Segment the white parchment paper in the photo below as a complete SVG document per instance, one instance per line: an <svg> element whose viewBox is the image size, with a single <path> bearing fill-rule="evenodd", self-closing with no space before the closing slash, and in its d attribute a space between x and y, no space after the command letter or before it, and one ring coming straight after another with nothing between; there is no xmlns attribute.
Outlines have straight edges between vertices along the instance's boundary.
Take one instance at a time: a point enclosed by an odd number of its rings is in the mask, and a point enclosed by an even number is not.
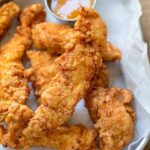
<svg viewBox="0 0 150 150"><path fill-rule="evenodd" d="M144 43L142 39L141 30L139 24L139 19L142 13L140 4L138 0L97 0L96 9L101 15L107 25L108 29L109 40L116 45L122 50L123 56L122 60L119 62L108 63L110 75L110 86L126 87L132 90L135 99L133 105L137 115L136 118L136 123L135 125L136 131L134 140L124 150L142 150L147 142L150 138L150 67L148 59L147 51L147 47L145 43ZM71 124L81 123L85 125L90 127L92 124L90 120L86 109L84 106L84 102L82 99L78 105L77 105L75 113L71 119L68 123ZM44 4L44 0L15 0L23 7L36 2L40 2ZM1 42L4 43L9 39L13 34L17 23L14 20L14 28L12 27L9 32L10 34ZM49 14L47 16L47 21L52 22L56 22L58 21ZM33 100L27 103L35 110L37 106ZM1 146L0 150L6 149ZM34 99L32 92L31 99ZM41 148L31 148L36 150Z"/></svg>

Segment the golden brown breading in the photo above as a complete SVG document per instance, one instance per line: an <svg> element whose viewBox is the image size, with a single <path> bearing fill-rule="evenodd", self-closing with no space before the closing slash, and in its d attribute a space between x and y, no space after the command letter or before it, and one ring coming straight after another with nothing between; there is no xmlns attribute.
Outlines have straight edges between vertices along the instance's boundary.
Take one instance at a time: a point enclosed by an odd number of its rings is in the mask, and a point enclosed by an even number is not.
<svg viewBox="0 0 150 150"><path fill-rule="evenodd" d="M50 54L48 52L44 51L27 51L27 56L31 63L32 67L26 70L25 73L26 78L27 78L32 82L35 92L36 96L41 96L42 92L46 89L49 83L56 74L60 71L59 68L59 67L55 60L59 56ZM93 80L93 83L94 87L92 85L91 88L94 88L95 88L99 86L106 88L108 87L109 81L108 76L109 76L107 67L104 63L100 68L100 70L97 75L96 74Z"/></svg>
<svg viewBox="0 0 150 150"><path fill-rule="evenodd" d="M18 146L28 148L34 145L36 146L45 147L56 148L59 150L98 150L98 148L96 144L96 134L94 130L92 129L85 128L84 126L80 125L74 125L70 127L66 126L62 126L55 129L50 132L47 132L46 136L42 136L38 138L31 138L33 139L28 138L28 137L24 139L23 137L21 140L21 145Z"/></svg>
<svg viewBox="0 0 150 150"><path fill-rule="evenodd" d="M24 138L26 137L21 138L21 147L29 147L34 145L39 146L51 147L56 148L60 150L97 150L96 142L95 140L96 136L95 132L91 129L89 129L81 125L76 125L70 127L66 126L62 126L57 128L52 131L48 132L46 136L38 138L33 138L29 139L28 137ZM56 74L60 71L59 67L55 61L56 57L57 56L50 56L48 52L42 51L29 51L28 50L27 55L30 60L32 67L26 71L26 75L33 84L34 86L34 90L36 91L36 95L40 97L44 91L48 87L49 83Z"/></svg>
<svg viewBox="0 0 150 150"><path fill-rule="evenodd" d="M99 26L100 24L102 25L100 20L98 16L97 18L96 15L93 11L92 13L90 8L83 8L85 7L81 8L79 12L80 14L78 18L78 20L75 24L75 27L74 27L76 31L81 31L85 36L86 34L86 39L84 40L91 42L92 46L96 49L98 48L99 52L100 51L103 61L111 61L122 58L121 57L121 53L119 49L114 46L111 46L110 48L110 44L103 39L103 33L107 34L107 32L99 30ZM105 45L105 43L107 48L103 47L100 46L104 45ZM104 30L105 30L105 28L101 29ZM101 43L104 42L103 44ZM117 56L116 54L117 52ZM89 12L91 13L88 13Z"/></svg>
<svg viewBox="0 0 150 150"><path fill-rule="evenodd" d="M2 123L6 124L6 128L4 125L0 125L0 143L5 147L17 148L16 147L19 141L19 137L22 135L22 131L27 125L30 119L32 118L33 114L32 110L31 110L26 106L15 102L7 101L0 101L0 119L1 123Z"/></svg>
<svg viewBox="0 0 150 150"><path fill-rule="evenodd" d="M134 135L134 113L132 107L131 108L132 95L130 91L125 89L113 88L109 89L108 86L109 84L108 71L107 67L103 64L101 68L99 73L96 75L94 80L93 81L93 86L91 91L87 96L85 102L89 112L91 118L94 124L96 130L99 135L100 147L103 150L122 150L132 139Z"/></svg>
<svg viewBox="0 0 150 150"><path fill-rule="evenodd" d="M34 43L35 47L42 49L46 49L51 53L56 53L60 54L64 53L65 49L65 47L70 47L80 40L80 42L84 41L85 37L84 35L80 36L78 35L80 34L75 34L74 30L68 26L66 25L55 24L49 23L42 23L35 26L32 31L32 36ZM108 42L107 45L107 50L105 51L101 50L102 57L104 61L112 61L121 59L121 53L119 49L115 46ZM78 39L76 42L76 36Z"/></svg>
<svg viewBox="0 0 150 150"><path fill-rule="evenodd" d="M132 95L130 91L125 89L115 88L106 89L99 87L95 88L90 94L87 95L86 101L86 105L89 111L91 118L95 124L95 128L99 134L100 142L100 148L103 150L122 150L132 139L134 135L134 121L135 115L131 106L132 99Z"/></svg>
<svg viewBox="0 0 150 150"><path fill-rule="evenodd" d="M121 58L121 52L119 48L109 42L107 42L107 50L102 52L101 54L104 61L111 61L120 60Z"/></svg>
<svg viewBox="0 0 150 150"><path fill-rule="evenodd" d="M21 59L26 49L27 49L31 46L32 42L31 35L31 30L30 28L32 24L32 21L30 25L28 22L26 23L25 17L26 19L27 14L23 11L21 15L21 24L22 25L17 28L17 33L13 36L11 40L7 42L4 46L1 47L0 54L0 100L16 101L16 102L24 104L26 100L27 100L29 95L29 91L27 81L24 77L24 67L22 66ZM40 4L36 4L29 7L24 10L27 12L32 12L32 15L29 14L28 19L31 15L32 20L34 20L43 21L44 19L36 17L39 16L37 15L43 13L43 8Z"/></svg>
<svg viewBox="0 0 150 150"><path fill-rule="evenodd" d="M76 32L75 31L74 29L67 25L63 25L51 23L48 23L44 22L46 23L41 23L35 26L32 30L32 36L34 43L35 47L39 48L40 49L49 49L49 50L51 53L56 51L57 53L61 54L65 52L65 48L69 46L67 45L73 45L77 40L78 42L85 36L80 33Z"/></svg>
<svg viewBox="0 0 150 150"><path fill-rule="evenodd" d="M36 3L38 4L34 4L29 6L24 9L20 16L20 21L23 27L24 26L33 27L35 25L44 21L45 19L46 14L45 13L43 5L39 3L40 4Z"/></svg>
<svg viewBox="0 0 150 150"><path fill-rule="evenodd" d="M109 75L107 66L104 64L103 64L100 69L100 70L94 78L92 84L91 89L91 93L90 91L88 95L87 96L87 100L88 98L94 90L96 91L97 89L101 87L102 88L108 88L109 84ZM97 104L96 106L97 101L92 100L90 100L95 102L92 102L96 104L92 106L94 107L91 107L88 109L90 116L92 120L92 121L96 121L97 119L98 111L99 109ZM86 97L85 99L85 104L86 102Z"/></svg>
<svg viewBox="0 0 150 150"><path fill-rule="evenodd" d="M15 101L22 104L28 99L29 94L29 90L27 81L24 77L24 68L22 64L21 63L21 59L26 48L28 48L31 43L30 39L27 37L22 36L17 33L16 33L12 39L6 44L1 48L0 53L0 101L4 100L5 101Z"/></svg>
<svg viewBox="0 0 150 150"><path fill-rule="evenodd" d="M100 70L95 77L93 81L93 85L92 88L91 86L92 90L97 88L98 87L108 88L109 84L109 74L107 66L103 63L101 67L100 66Z"/></svg>
<svg viewBox="0 0 150 150"><path fill-rule="evenodd" d="M44 91L41 96L41 104L37 109L34 116L31 120L28 127L25 132L25 136L26 135L36 136L44 136L46 133L45 129L49 129L57 127L63 124L70 118L78 101L85 96L90 86L90 83L94 75L96 70L100 65L100 56L94 49L83 46L85 45L78 44L75 48L62 55L62 56L57 59L57 63L59 63L60 67L60 72L58 72L56 76L52 79L48 86Z"/></svg>
<svg viewBox="0 0 150 150"><path fill-rule="evenodd" d="M100 65L102 62L99 50L95 49L96 45L95 45L94 49L90 42L85 42L83 43L76 43L73 47L67 48L65 53L56 59L56 61L59 66L60 71L53 78L47 87L42 94L40 99L41 105L37 109L33 117L30 121L28 127L25 129L24 134L27 138L45 136L48 128L50 130L59 126L63 124L70 118L74 111L76 105L80 99L85 97L85 96L89 90L91 83L91 81L99 69ZM98 21L98 26L99 30L103 33L100 34L102 42L100 43L102 48L106 49L106 30L105 26L103 22L97 13L92 9L85 10L84 11L91 16L91 12L93 15L92 19ZM92 21L90 25L93 26Z"/></svg>
<svg viewBox="0 0 150 150"><path fill-rule="evenodd" d="M13 21L14 17L18 16L18 15L20 11L20 7L14 2L10 2L5 4L1 7L0 8L0 41L5 34L10 26L12 21Z"/></svg>
<svg viewBox="0 0 150 150"><path fill-rule="evenodd" d="M45 90L49 83L56 74L60 71L57 63L55 63L56 56L53 56L48 53L49 52L43 51L28 51L27 53L27 57L28 57L31 63L32 66L33 67L27 70L26 69L25 75L32 83L35 90L36 97L37 96L41 96L42 92Z"/></svg>
<svg viewBox="0 0 150 150"><path fill-rule="evenodd" d="M101 39L101 37L104 37L100 34L102 33L99 29L99 24L101 24L98 17L97 16L97 20L92 18L95 14L93 12L93 15L90 10L91 9L87 9L91 14L86 16L86 12L83 7L80 11L81 16L79 16L74 28L69 27L71 26L65 25L56 24L48 23L43 23L39 24L33 28L32 32L32 36L34 43L34 45L38 48L43 49L47 49L51 53L57 52L57 53L61 54L65 51L66 47L67 49L73 47L76 43L81 42L87 41L93 43L93 46L98 45L98 47L101 53L102 57L104 61L113 61L121 58L121 54L120 50L108 42L107 46L108 44L107 50L104 50L104 49L99 46L101 46L100 42L105 40ZM92 24L91 28L89 25L90 21ZM87 29L89 31L86 33ZM95 24L93 23L96 22ZM107 43L102 43L105 44Z"/></svg>
<svg viewBox="0 0 150 150"><path fill-rule="evenodd" d="M20 105L25 103L29 96L29 90L28 83L27 79L24 78L24 68L21 62L21 60L26 49L28 49L32 44L31 33L31 29L32 23L34 23L45 20L44 19L44 15L43 18L38 18L38 15L43 14L43 6L40 4L36 4L28 7L22 12L20 20L21 20L21 24L17 29L16 33L15 34L10 41L8 41L5 45L1 47L0 54L0 112L2 117L1 118L6 124L7 122L7 127L5 128L1 126L1 132L4 132L3 133L0 138L0 143L4 145L4 146L15 147L17 140L17 138L23 133L19 132L27 125L26 123L32 115L32 111L28 108L26 106ZM25 20L27 16L28 13L28 19L32 18L31 22L30 24L29 22ZM25 113L26 117L21 115ZM30 117L28 117L28 114L30 114ZM20 128L17 131L16 128ZM33 20L39 20L37 21L32 21ZM25 11L26 13L23 12ZM25 118L27 117L28 119ZM21 121L23 120L24 122Z"/></svg>
<svg viewBox="0 0 150 150"><path fill-rule="evenodd" d="M2 47L0 53L0 79L1 84L0 85L0 98L4 100L8 100L10 101L12 100L20 103L24 103L28 98L29 91L28 88L26 79L24 79L24 75L23 71L24 69L21 63L21 59L24 53L24 51L30 47L32 43L30 27L31 27L33 21L29 24L27 20L27 23L25 17L26 19L27 14L24 12L32 12L31 16L29 13L28 19L30 20L30 16L33 20L43 21L45 19L39 18L38 19L37 15L43 13L43 7L39 4L35 5L33 5L27 8L22 12L20 20L21 20L21 24L22 25L17 28L17 32L10 41L3 46Z"/></svg>

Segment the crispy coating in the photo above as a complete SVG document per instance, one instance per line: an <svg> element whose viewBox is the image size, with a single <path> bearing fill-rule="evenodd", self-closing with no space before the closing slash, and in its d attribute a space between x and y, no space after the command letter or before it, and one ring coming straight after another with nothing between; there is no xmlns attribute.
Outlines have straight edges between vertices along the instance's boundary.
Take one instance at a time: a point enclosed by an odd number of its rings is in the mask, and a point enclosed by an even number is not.
<svg viewBox="0 0 150 150"><path fill-rule="evenodd" d="M35 4L34 4L25 8L21 14L20 17L20 21L23 27L24 26L32 27L39 23L43 22L45 19L46 14L45 13L44 8L42 4L37 4L39 3Z"/></svg>
<svg viewBox="0 0 150 150"><path fill-rule="evenodd" d="M93 81L93 86L91 86L92 90L98 88L99 87L108 88L109 84L109 74L107 66L103 63L101 67L100 66L100 70L95 77Z"/></svg>
<svg viewBox="0 0 150 150"><path fill-rule="evenodd" d="M95 49L85 47L84 45L78 44L73 50L66 53L57 59L57 63L59 63L60 67L60 72L57 73L52 79L48 86L44 91L41 96L41 104L37 109L34 116L31 120L28 127L25 132L25 135L38 136L42 135L42 136L46 134L46 129L49 129L54 128L61 125L68 120L71 116L78 101L86 95L90 86L90 82L92 79L94 75L96 70L96 66L100 66L100 55L96 54L98 53L93 50ZM80 74L80 76L77 75Z"/></svg>
<svg viewBox="0 0 150 150"><path fill-rule="evenodd" d="M15 102L7 101L1 101L0 104L0 120L3 125L1 125L0 126L0 143L3 144L4 147L8 147L7 146L12 148L16 148L18 141L19 143L19 138L22 134L22 130L26 127L30 119L32 118L33 114L32 110L31 110L26 106ZM4 126L5 123L7 125L5 126Z"/></svg>
<svg viewBox="0 0 150 150"><path fill-rule="evenodd" d="M86 42L90 42L93 47L101 52L102 51L106 51L106 46L104 45L107 45L107 41L103 38L107 36L107 29L101 20L101 17L93 11L91 11L91 8L86 8L82 7L79 11L79 15L80 14L77 19L77 21L74 26L75 30L84 34L86 38L84 39ZM100 27L101 25L101 29L100 31Z"/></svg>
<svg viewBox="0 0 150 150"><path fill-rule="evenodd" d="M5 4L1 7L0 8L0 39L2 39L2 38L6 33L11 24L11 23L16 16L18 16L18 15L20 11L20 7L14 2L10 2Z"/></svg>
<svg viewBox="0 0 150 150"><path fill-rule="evenodd" d="M78 18L78 20L75 24L75 27L74 27L76 31L81 31L85 36L86 34L86 39L84 40L91 42L91 43L94 48L99 50L101 54L103 61L111 61L122 58L121 57L121 53L120 50L111 44L104 40L102 35L103 33L100 29L99 31L99 26L101 23L100 19L98 17L97 18L95 13L90 11L90 8L86 8L86 11L84 7L82 8L81 8L79 12L80 14ZM104 45L105 45L105 43L107 48L103 47L100 46ZM86 12L88 11L91 12L90 15ZM106 34L108 33L104 31L105 35ZM95 19L92 18L95 16ZM105 30L105 28L101 29L104 30ZM103 41L103 45L102 43ZM109 58L111 59L108 59Z"/></svg>
<svg viewBox="0 0 150 150"><path fill-rule="evenodd" d="M101 46L100 42L105 40L101 39L104 36L101 36L102 32L100 31L99 30L99 26L97 25L101 24L98 18L93 21L93 18L91 18L95 15L94 13L90 15L86 16L86 10L85 12L84 8L80 10L80 14L82 14L78 17L78 21L75 23L75 27L73 28L67 25L63 25L50 23L43 23L39 24L33 28L32 32L32 36L34 43L35 47L42 49L48 49L49 53L53 53L55 52L60 54L64 53L66 48L70 48L74 46L76 43L81 42L87 41L93 43L92 45L94 46L98 45L98 47L101 53L102 57L104 61L112 61L117 60L121 58L121 53L119 49L111 44L109 41L107 44L107 49L99 47ZM90 26L90 22L92 22L92 26ZM105 44L107 43L102 43Z"/></svg>
<svg viewBox="0 0 150 150"><path fill-rule="evenodd" d="M107 43L107 33L105 25L98 14L93 9L83 8L80 11L80 15L73 29L65 25L61 26L54 24L50 25L54 27L49 30L51 34L49 41L45 39L50 35L49 33L41 38L41 43L49 48L51 52L59 51L64 54L58 57L42 51L28 51L27 55L31 62L32 67L25 72L21 63L21 59L26 49L30 48L32 43L31 34L31 27L44 20L45 15L43 8L40 4L35 4L25 9L20 16L21 25L17 28L17 32L11 40L1 48L0 59L0 121L3 125L0 125L0 143L7 147L8 146L14 148L27 148L34 145L44 147L56 148L59 150L98 150L96 142L96 134L93 129L89 129L81 125L75 125L70 127L63 125L71 116L78 101L82 98L86 98L86 105L88 109L96 130L99 135L100 141L100 148L103 150L120 150L132 140L134 134L133 125L135 116L131 106L132 99L132 95L130 91L124 89L114 88L108 89L108 72L107 67L103 64L102 66L102 58L106 61L110 61L120 59L121 55L119 50L110 43ZM32 81L35 93L39 98L40 104L34 114L27 106L23 105L28 98L29 95L29 91L26 78ZM43 29L47 28L44 23ZM88 94L92 87L92 92ZM58 27L60 32L57 34ZM34 40L34 29L33 32L32 30Z"/></svg>
<svg viewBox="0 0 150 150"><path fill-rule="evenodd" d="M42 92L45 90L52 79L60 70L59 71L59 67L57 63L55 63L56 56L53 56L48 53L49 52L43 51L28 51L26 54L30 61L32 66L33 67L27 70L26 69L25 76L32 82L35 92L36 96L41 96Z"/></svg>
<svg viewBox="0 0 150 150"><path fill-rule="evenodd" d="M21 58L22 58L25 51L27 49L31 46L32 42L31 35L31 31L30 27L31 27L28 22L26 24L25 19L26 13L23 12L21 16L21 24L17 29L17 31L10 41L9 41L4 45L1 47L0 54L0 100L16 101L16 102L24 104L26 100L27 100L29 95L29 91L27 81L24 77L24 68L21 62ZM40 4L36 4L29 7L24 10L29 10L26 12L32 12L31 18L34 20L35 19L43 21L44 17L42 20L37 18L37 15L41 13L41 10L43 14L43 8ZM30 18L30 15L27 17ZM37 11L35 10L38 9Z"/></svg>
<svg viewBox="0 0 150 150"><path fill-rule="evenodd" d="M125 89L115 88L110 88L105 89L101 87L98 87L95 89L87 96L86 101L86 105L89 111L91 118L93 121L95 125L95 129L96 129L99 135L100 143L100 148L103 150L122 150L132 139L134 135L134 121L135 115L131 106L132 99L132 95L130 91Z"/></svg>
<svg viewBox="0 0 150 150"><path fill-rule="evenodd" d="M107 42L107 50L102 52L101 54L104 61L111 61L120 60L121 58L121 53L120 49L111 43L109 42Z"/></svg>
<svg viewBox="0 0 150 150"><path fill-rule="evenodd" d="M99 69L99 66L101 66L102 60L101 61L100 51L94 47L90 42L85 42L83 43L76 43L73 47L69 47L64 54L57 58L56 61L59 66L60 71L54 76L48 86L44 91L41 96L40 100L41 104L35 112L34 117L30 121L28 126L24 132L24 136L28 137L36 137L45 136L48 132L47 128L50 130L57 127L63 124L70 118L74 111L76 105L80 99L85 97L85 96L89 90L91 83L92 79ZM83 9L90 17L93 16L92 19L98 21L98 28L102 33L100 34L102 42L101 43L101 48L106 48L106 29L104 24L100 17L94 10L90 9ZM94 21L88 22L92 27Z"/></svg>
<svg viewBox="0 0 150 150"><path fill-rule="evenodd" d="M33 139L27 138L22 138L21 141L21 145L19 145L20 147L24 146L22 147L28 148L34 145L42 147L58 148L56 149L61 150L98 150L95 139L96 139L96 134L94 130L92 129L85 128L84 126L80 125L74 125L70 127L66 126L62 126L55 129L50 132L47 132L46 136L42 136L38 138L31 138Z"/></svg>
<svg viewBox="0 0 150 150"><path fill-rule="evenodd" d="M45 18L38 18L38 15L44 12L43 10L43 6L39 4L38 4L33 5L28 7L22 12L20 20L21 25L18 27L16 32L12 39L2 46L0 52L0 105L1 121L3 121L7 125L5 129L4 126L1 126L1 131L2 133L0 139L0 143L4 145L4 146L15 147L17 140L21 133L22 135L21 131L26 125L27 127L27 119L29 122L29 117L30 119L32 115L32 111L30 109L23 105L21 105L25 103L29 96L29 91L28 82L26 78L25 80L24 73L24 68L21 62L21 60L26 49L27 49L32 46L31 31L32 22L34 23L45 20L43 19ZM29 24L25 19L27 14L29 14L28 17L30 21L30 17L34 20L39 20L33 22L33 21ZM17 127L19 129L16 131ZM26 13L23 12L25 11ZM27 13L30 12L32 13ZM28 116L23 116L26 115Z"/></svg>
<svg viewBox="0 0 150 150"><path fill-rule="evenodd" d="M84 35L80 33L75 31L74 29L67 25L63 25L51 23L48 23L44 22L46 23L41 23L35 26L32 30L32 36L34 43L35 47L39 48L40 49L49 49L49 52L55 52L55 51L60 54L64 53L67 46L68 47L74 45L74 43L79 42L83 39L84 39Z"/></svg>
<svg viewBox="0 0 150 150"><path fill-rule="evenodd" d="M46 136L42 136L39 138L33 138L29 139L28 137L26 138L21 138L21 145L23 145L23 147L29 147L34 145L39 146L51 147L56 148L59 150L95 150L99 149L97 148L95 140L96 136L95 131L91 129L89 129L81 125L77 125L69 127L67 126L62 126L55 129L49 132L48 132ZM45 51L29 51L28 50L27 55L31 63L32 67L26 71L26 75L33 84L34 86L34 90L36 91L36 95L40 97L44 91L48 86L49 83L56 74L60 71L58 66L56 62L55 63L56 56L49 55L49 53Z"/></svg>
<svg viewBox="0 0 150 150"><path fill-rule="evenodd" d="M97 89L101 87L102 88L108 88L109 84L109 74L107 66L103 63L103 64L100 69L100 70L94 78L92 82L91 91L90 89L91 93L90 91L88 95L87 94L87 99L90 99L88 98L94 90L96 91ZM99 109L97 104L96 106L97 100L95 100L95 105L92 106L94 107L87 107L91 118L94 123L95 123L98 117L97 114L98 116L98 111ZM85 98L85 103L87 103L86 99ZM90 101L94 101L93 99Z"/></svg>

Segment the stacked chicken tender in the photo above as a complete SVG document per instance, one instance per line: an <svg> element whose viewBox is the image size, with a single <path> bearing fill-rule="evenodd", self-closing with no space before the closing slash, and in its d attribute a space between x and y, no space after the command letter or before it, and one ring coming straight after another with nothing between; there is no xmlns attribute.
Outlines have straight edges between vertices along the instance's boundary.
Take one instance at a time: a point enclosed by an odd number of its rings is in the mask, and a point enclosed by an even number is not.
<svg viewBox="0 0 150 150"><path fill-rule="evenodd" d="M0 48L0 123L0 142L3 146L17 149L21 148L25 149L34 146L54 148L61 150L122 150L131 141L134 136L134 120L135 116L131 104L133 98L131 92L126 89L112 87L108 87L109 83L108 78L108 70L104 62L117 60L121 58L120 50L107 41L107 30L105 25L98 13L95 10L87 8L81 8L80 13L73 28L67 25L63 25L44 22L45 18L44 7L40 4L34 4L22 10L19 17L20 24L17 28L13 37L5 44ZM94 124L92 129L80 124L69 126L65 123L71 118L77 104L81 99L85 99L85 105L89 112L91 119ZM31 80L37 98L38 108L33 112L25 103L29 98L30 91L28 85ZM25 69L21 61L25 53L32 64L29 69ZM12 18L9 14L5 16L11 23ZM41 50L30 50L32 45ZM1 24L0 31L4 28ZM18 5L11 1L15 5L20 9Z"/></svg>

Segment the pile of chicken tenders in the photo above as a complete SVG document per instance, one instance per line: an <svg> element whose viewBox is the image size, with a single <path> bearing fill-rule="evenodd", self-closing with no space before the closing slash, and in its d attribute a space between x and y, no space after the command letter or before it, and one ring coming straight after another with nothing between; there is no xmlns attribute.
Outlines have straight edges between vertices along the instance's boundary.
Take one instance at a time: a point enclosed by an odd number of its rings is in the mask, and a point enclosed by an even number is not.
<svg viewBox="0 0 150 150"><path fill-rule="evenodd" d="M54 148L61 150L121 150L130 143L134 136L134 125L135 115L131 104L133 99L131 91L115 87L109 87L109 74L105 62L109 61L113 61L121 59L121 51L115 46L107 41L107 29L105 24L100 16L95 10L88 8L81 8L78 18L73 27L67 25L44 22L46 14L44 8L41 4L33 4L21 10L20 6L14 2L10 2L3 5L0 9L0 39L7 35L7 31L15 17L19 17L19 24L13 37L0 48L0 142L4 147L8 147L16 149L25 149L34 146ZM72 116L76 106L82 98L85 102L85 106L88 110L91 119L93 123L93 127L88 129L85 125L78 124L69 126L66 123ZM37 98L38 108L34 111L25 104L29 99L30 91L29 82L32 82L33 89ZM32 65L27 70L21 61L25 54Z"/></svg>

